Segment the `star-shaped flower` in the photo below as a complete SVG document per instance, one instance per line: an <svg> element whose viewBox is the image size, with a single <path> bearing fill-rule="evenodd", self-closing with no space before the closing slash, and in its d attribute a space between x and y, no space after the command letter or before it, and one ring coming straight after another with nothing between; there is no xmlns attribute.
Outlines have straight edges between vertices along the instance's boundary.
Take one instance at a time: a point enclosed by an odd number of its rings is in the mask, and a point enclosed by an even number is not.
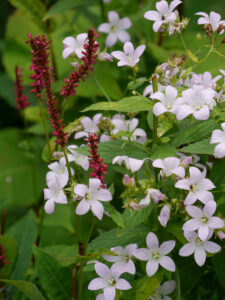
<svg viewBox="0 0 225 300"><path fill-rule="evenodd" d="M98 262L95 265L95 269L96 273L100 276L100 278L96 278L91 281L88 286L89 291L90 290L94 290L103 289L105 299L109 300L113 300L115 297L116 290L127 290L131 288L131 286L128 281L125 280L120 278L121 273L114 264L110 270L105 264Z"/></svg>
<svg viewBox="0 0 225 300"><path fill-rule="evenodd" d="M149 277L153 275L157 272L159 265L159 264L164 268L169 271L174 272L175 270L175 266L174 262L170 257L165 254L167 254L171 252L175 246L175 241L171 240L172 241L168 241L164 242L160 247L159 244L158 239L154 233L150 232L147 236L146 241L146 243L149 249L143 248L137 249L134 254L137 258L144 261L148 261L146 266L146 270L147 274Z"/></svg>
<svg viewBox="0 0 225 300"><path fill-rule="evenodd" d="M225 157L225 122L224 122L221 124L222 130L217 129L212 132L211 141L210 139L210 144L217 144L214 150L214 154L216 158L221 158Z"/></svg>
<svg viewBox="0 0 225 300"><path fill-rule="evenodd" d="M76 209L76 214L81 215L86 214L90 209L96 217L101 220L103 217L104 208L102 204L101 205L101 201L108 201L112 200L112 196L110 192L106 189L100 188L102 182L98 179L89 179L89 187L83 184L78 184L74 187L75 199L75 200L80 199L82 199L81 200Z"/></svg>
<svg viewBox="0 0 225 300"><path fill-rule="evenodd" d="M225 25L225 21L221 20L221 15L213 11L211 11L209 15L203 12L199 12L195 14L201 16L198 20L198 24L201 25L210 24L212 28L213 31L217 31L218 27L221 25ZM221 34L225 31L223 30L219 33Z"/></svg>
<svg viewBox="0 0 225 300"><path fill-rule="evenodd" d="M128 170L131 170L132 174L133 173L139 170L142 166L144 162L144 160L141 160L129 157L124 155L125 156L117 156L113 159L112 164L118 163L120 166L124 161L125 163L125 165Z"/></svg>
<svg viewBox="0 0 225 300"><path fill-rule="evenodd" d="M161 159L157 159L153 161L152 165L156 168L161 168L160 175L163 176L168 177L173 174L174 174L182 178L185 176L185 171L183 167L181 166L180 165L180 159L175 157L168 157L163 160Z"/></svg>
<svg viewBox="0 0 225 300"><path fill-rule="evenodd" d="M129 18L127 17L120 19L118 13L115 11L111 11L108 13L108 17L109 23L104 23L99 26L98 29L99 32L107 33L108 35L106 39L106 45L107 47L111 47L116 43L118 39L123 43L124 43L130 40L130 36L125 30L131 27L131 22Z"/></svg>
<svg viewBox="0 0 225 300"><path fill-rule="evenodd" d="M152 295L148 300L172 300L172 298L168 296L167 295L171 294L174 290L176 286L176 281L172 280L171 281L167 281L165 282L161 285L154 291Z"/></svg>
<svg viewBox="0 0 225 300"><path fill-rule="evenodd" d="M76 38L70 37L72 36L66 37L63 41L64 47L63 54L62 54L64 59L66 59L68 56L75 55L80 59L85 55L82 53L84 50L84 44L86 41L87 37L87 33L81 33L83 34L78 34Z"/></svg>
<svg viewBox="0 0 225 300"><path fill-rule="evenodd" d="M138 47L134 50L133 44L130 42L126 42L124 45L124 52L120 51L114 51L110 54L114 57L120 61L116 64L119 66L125 66L133 67L139 62L140 58L140 57L143 53L145 49L145 45L142 45Z"/></svg>
<svg viewBox="0 0 225 300"><path fill-rule="evenodd" d="M75 150L78 147L75 145L72 145L68 146L68 152L69 150L68 158L70 162L74 161L75 163L79 165L86 171L88 170L89 166L89 158L86 156L80 153Z"/></svg>

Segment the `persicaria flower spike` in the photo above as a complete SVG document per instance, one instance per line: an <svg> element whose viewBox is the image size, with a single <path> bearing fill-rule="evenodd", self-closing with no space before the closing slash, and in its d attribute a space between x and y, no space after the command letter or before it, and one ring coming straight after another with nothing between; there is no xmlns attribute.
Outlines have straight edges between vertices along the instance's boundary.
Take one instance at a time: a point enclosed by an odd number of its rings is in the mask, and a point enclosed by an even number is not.
<svg viewBox="0 0 225 300"><path fill-rule="evenodd" d="M3 244L0 244L0 267L1 269L4 265L5 264L9 264L10 262L8 259L7 261L8 255L4 254L6 253L6 251Z"/></svg>
<svg viewBox="0 0 225 300"><path fill-rule="evenodd" d="M102 184L101 187L104 188L105 186L105 179L104 175L106 174L107 166L103 161L103 160L98 153L98 138L96 134L90 134L89 133L88 138L83 139L88 142L88 145L90 149L89 152L91 155L89 156L90 160L90 168L92 168L92 173L90 173L90 176L96 178L100 180Z"/></svg>
<svg viewBox="0 0 225 300"><path fill-rule="evenodd" d="M23 69L19 69L17 65L15 68L15 70L16 80L14 84L15 93L16 97L17 109L24 109L29 106L30 102L29 104L28 97L22 93L24 93L24 87L22 83L23 82L22 77L22 73L21 73Z"/></svg>
<svg viewBox="0 0 225 300"><path fill-rule="evenodd" d="M60 119L59 114L57 109L55 97L51 88L52 78L52 73L51 75L52 70L49 66L48 55L50 54L46 51L49 49L49 45L50 41L47 41L45 36L36 35L34 39L30 33L28 35L29 40L27 43L32 47L31 54L33 55L32 64L30 69L34 71L30 78L36 81L30 85L35 88L31 90L41 101L42 99L41 93L43 89L45 89L46 99L50 121L51 125L54 130L52 134L57 137L56 143L61 145L63 149L68 139L68 134L63 131L64 126L62 123L64 119Z"/></svg>
<svg viewBox="0 0 225 300"><path fill-rule="evenodd" d="M100 36L95 32L94 28L90 28L88 32L87 42L83 45L84 49L84 51L82 51L83 56L81 59L83 62L83 64L79 66L78 70L74 70L69 77L69 79L64 79L65 85L62 89L61 91L61 95L64 95L66 99L71 95L72 97L76 93L75 89L78 85L78 84L82 79L84 82L85 78L89 75L89 72L92 72L94 68L93 65L96 64L97 54L99 44L97 43L95 38Z"/></svg>

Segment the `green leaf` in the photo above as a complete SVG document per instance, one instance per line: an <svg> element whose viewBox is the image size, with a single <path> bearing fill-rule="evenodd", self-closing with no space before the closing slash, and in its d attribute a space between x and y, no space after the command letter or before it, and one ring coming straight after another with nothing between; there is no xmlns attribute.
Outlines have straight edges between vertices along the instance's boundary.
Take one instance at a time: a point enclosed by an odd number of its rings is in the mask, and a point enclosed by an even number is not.
<svg viewBox="0 0 225 300"><path fill-rule="evenodd" d="M124 225L124 220L122 214L116 210L116 208L112 205L106 202L102 204L104 205L104 211L109 212L111 216L113 221L114 221L115 224L124 229L125 228Z"/></svg>
<svg viewBox="0 0 225 300"><path fill-rule="evenodd" d="M199 61L197 57L196 57L192 51L186 48L186 50L185 48L186 52L190 59L196 63L199 63Z"/></svg>
<svg viewBox="0 0 225 300"><path fill-rule="evenodd" d="M6 251L5 255L6 254L8 256L7 259L10 263L8 264L4 264L2 268L0 269L0 273L2 278L8 278L10 275L15 263L17 254L18 246L15 240L12 236L5 234L2 236L0 236L0 245L1 243Z"/></svg>
<svg viewBox="0 0 225 300"><path fill-rule="evenodd" d="M15 108L16 107L15 94L13 86L13 83L7 75L3 73L0 73L0 97L7 101L7 103L11 106Z"/></svg>
<svg viewBox="0 0 225 300"><path fill-rule="evenodd" d="M11 285L17 288L25 295L30 299L33 300L45 300L45 299L40 292L37 287L33 283L26 281L22 281L10 280L2 279L1 282Z"/></svg>
<svg viewBox="0 0 225 300"><path fill-rule="evenodd" d="M66 299L71 300L70 293L70 289L67 288L70 286L70 276L68 276L68 272L66 269L62 268L60 264L52 257L39 248L35 246L33 249L36 261L36 268L40 283L41 286L45 292L49 299L59 300Z"/></svg>
<svg viewBox="0 0 225 300"><path fill-rule="evenodd" d="M210 139L205 139L201 141L191 144L188 146L184 147L178 150L181 152L187 153L200 154L204 154L213 155L215 146L216 145L210 144Z"/></svg>
<svg viewBox="0 0 225 300"><path fill-rule="evenodd" d="M136 288L135 299L138 300L142 299L143 300L148 300L149 298L153 293L159 286L161 281L158 274L148 278L150 277L145 276L139 280Z"/></svg>
<svg viewBox="0 0 225 300"><path fill-rule="evenodd" d="M141 224L134 227L123 230L117 230L116 228L111 230L107 232L102 233L88 245L88 250L110 249L112 247L118 246L118 245L122 246L126 246L130 243L141 243L145 241L146 235L147 235L149 231L149 227L142 224Z"/></svg>
<svg viewBox="0 0 225 300"><path fill-rule="evenodd" d="M167 157L177 157L177 152L175 148L168 144L159 144L161 145L154 144L152 148L151 154L150 156L153 160L158 159L163 159Z"/></svg>
<svg viewBox="0 0 225 300"><path fill-rule="evenodd" d="M32 246L35 242L37 234L37 226L35 220L35 216L33 212L29 211L24 217L12 225L9 229L7 233L13 236L15 239L18 245L18 254L16 262L11 278L14 279L25 279L25 272L28 268L30 264L30 260L32 255Z"/></svg>
<svg viewBox="0 0 225 300"><path fill-rule="evenodd" d="M60 263L60 265L64 267L74 264L75 260L75 257L78 253L78 246L76 245L55 245L47 247L46 247L41 250L43 251L55 259Z"/></svg>
<svg viewBox="0 0 225 300"><path fill-rule="evenodd" d="M145 97L141 96L130 96L132 97L127 97L117 102L101 102L94 104L91 105L82 111L83 112L94 110L110 110L114 111L131 113L135 113L143 111L148 111L152 108L152 104L150 100Z"/></svg>
<svg viewBox="0 0 225 300"><path fill-rule="evenodd" d="M133 90L137 89L139 87L144 84L147 79L146 77L140 77L133 81L130 81L127 86L129 88L127 89Z"/></svg>
<svg viewBox="0 0 225 300"><path fill-rule="evenodd" d="M202 122L196 125L196 124L184 130L182 130L173 136L173 138L171 142L172 146L176 146L175 147L185 144L187 144L200 140L206 136L210 134L211 134L212 130L213 130L218 127L218 126L215 120L207 120L209 121Z"/></svg>
<svg viewBox="0 0 225 300"><path fill-rule="evenodd" d="M225 254L223 250L221 253L215 255L212 259L213 265L218 279L224 290L225 292Z"/></svg>
<svg viewBox="0 0 225 300"><path fill-rule="evenodd" d="M28 0L9 0L10 3L15 7L31 14L33 18L34 18L38 21L40 21L42 18L45 12L45 5L39 0L32 1Z"/></svg>

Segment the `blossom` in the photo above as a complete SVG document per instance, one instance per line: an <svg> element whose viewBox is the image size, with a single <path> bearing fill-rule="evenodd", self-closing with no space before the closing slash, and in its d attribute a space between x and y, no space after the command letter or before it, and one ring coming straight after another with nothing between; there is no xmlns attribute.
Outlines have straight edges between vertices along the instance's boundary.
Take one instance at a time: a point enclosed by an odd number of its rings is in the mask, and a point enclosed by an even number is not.
<svg viewBox="0 0 225 300"><path fill-rule="evenodd" d="M167 281L165 282L156 289L148 300L171 300L173 299L167 296L167 295L171 294L174 290L176 286L176 281L172 280L171 281Z"/></svg>
<svg viewBox="0 0 225 300"><path fill-rule="evenodd" d="M165 90L165 94L164 94L161 92L157 92L152 95L151 98L159 100L161 102L157 102L154 106L153 109L153 113L157 116L158 116L166 112L176 113L176 110L179 104L180 100L178 99L177 98L177 93L178 95L177 89L171 86L167 86Z"/></svg>
<svg viewBox="0 0 225 300"><path fill-rule="evenodd" d="M203 266L205 262L206 258L206 251L210 253L216 253L220 251L221 247L217 244L208 240L212 237L212 232L208 235L205 241L201 240L197 233L193 232L188 232L186 231L184 232L185 238L190 242L186 244L180 249L179 254L181 256L189 256L193 254L194 252L194 257L196 262L199 266Z"/></svg>
<svg viewBox="0 0 225 300"><path fill-rule="evenodd" d="M221 158L225 157L225 122L224 122L221 124L222 130L219 130L217 129L212 132L211 141L210 139L210 144L217 144L214 150L214 154L216 158Z"/></svg>
<svg viewBox="0 0 225 300"><path fill-rule="evenodd" d="M167 205L164 205L160 212L160 216L159 214L158 219L160 223L163 227L167 227L166 226L169 220L170 216L170 205L166 204Z"/></svg>
<svg viewBox="0 0 225 300"><path fill-rule="evenodd" d="M189 205L194 203L198 199L203 203L214 200L213 194L208 191L216 187L214 185L209 179L205 178L206 175L206 171L201 172L198 168L194 167L190 167L189 169L190 177L186 179L179 180L175 185L175 187L180 189L189 190L189 192L184 202L185 205Z"/></svg>
<svg viewBox="0 0 225 300"><path fill-rule="evenodd" d="M167 177L168 177L173 174L174 174L182 178L185 176L185 171L183 167L181 166L180 165L180 159L175 157L168 157L163 160L161 159L157 159L153 161L152 165L156 168L161 168L160 175Z"/></svg>
<svg viewBox="0 0 225 300"><path fill-rule="evenodd" d="M141 160L129 157L124 155L125 156L117 156L113 159L112 164L118 163L120 166L124 160L125 164L125 165L128 170L131 170L132 174L133 173L139 170L142 166L144 162L144 160Z"/></svg>
<svg viewBox="0 0 225 300"><path fill-rule="evenodd" d="M209 88L214 89L216 88L216 83L221 77L221 75L219 75L214 78L212 78L212 74L209 72L204 72L203 74L199 74L193 73L191 79L186 79L185 84L186 85L191 87L195 85L201 85L205 87L205 88Z"/></svg>
<svg viewBox="0 0 225 300"><path fill-rule="evenodd" d="M194 117L199 120L207 120L209 117L209 112L213 107L216 103L214 99L215 93L212 89L208 88L207 90L205 87L201 86L194 85L193 88L188 89L182 92L181 103L177 109L176 114L176 116L178 120L182 120L188 116L188 115L193 114Z"/></svg>
<svg viewBox="0 0 225 300"><path fill-rule="evenodd" d="M75 199L75 200L80 199L81 199L76 209L76 214L81 215L86 214L90 209L94 215L99 219L101 220L103 217L104 208L100 201L108 201L112 200L112 196L110 192L106 189L101 188L101 181L98 179L89 179L89 187L83 184L78 184L74 187Z"/></svg>
<svg viewBox="0 0 225 300"><path fill-rule="evenodd" d="M156 7L157 11L152 11L154 10L147 11L144 15L145 18L151 21L154 21L153 28L153 29L156 33L164 23L165 24L176 20L177 16L176 15L174 11L173 13L174 8L175 8L182 2L179 0L174 0L168 5L167 1L163 0L156 3Z"/></svg>
<svg viewBox="0 0 225 300"><path fill-rule="evenodd" d="M94 290L103 289L105 299L109 300L113 300L115 297L116 290L127 290L131 288L131 286L128 281L125 280L120 278L121 272L117 270L119 269L114 265L109 269L105 264L98 262L95 265L95 269L96 273L101 277L93 279L89 284L88 287L89 290Z"/></svg>
<svg viewBox="0 0 225 300"><path fill-rule="evenodd" d="M48 172L46 176L47 183L48 182L52 180L56 180L54 179L57 178L61 185L64 186L66 185L69 179L68 169L67 169L65 157L61 157L63 158L60 158L59 162L54 162L48 165L48 166L51 171ZM74 174L74 172L72 168L71 169L71 173Z"/></svg>
<svg viewBox="0 0 225 300"><path fill-rule="evenodd" d="M135 181L134 177L129 178L131 177L127 174L125 174L123 178L122 182L124 185L125 186L131 186L129 185L134 186L135 185Z"/></svg>
<svg viewBox="0 0 225 300"><path fill-rule="evenodd" d="M145 131L144 130L140 128L136 128L138 124L139 120L137 118L133 118L130 120L125 120L125 118L123 115L117 114L112 117L111 122L114 126L114 128L111 132L111 134L116 134L122 131L126 132L131 135L130 137L131 141L136 141L142 144L147 140L147 136ZM122 138L127 140L129 138L127 137L122 137Z"/></svg>
<svg viewBox="0 0 225 300"><path fill-rule="evenodd" d="M109 249L113 252L118 255L103 255L103 258L108 261L110 262L114 262L113 267L114 265L118 272L122 273L127 272L131 274L135 274L136 268L135 270L135 266L131 258L134 254L137 248L137 244L130 244L124 248L120 246L119 246Z"/></svg>
<svg viewBox="0 0 225 300"><path fill-rule="evenodd" d="M120 19L118 13L115 11L111 11L109 12L108 13L108 17L109 23L104 23L99 26L98 29L99 32L108 33L108 35L106 39L106 46L109 47L113 46L116 42L118 38L122 43L124 43L130 40L130 36L125 30L131 27L131 22L129 18L127 17Z"/></svg>
<svg viewBox="0 0 225 300"><path fill-rule="evenodd" d="M24 87L22 83L23 83L22 77L22 73L23 69L18 68L18 66L16 66L15 69L16 81L15 79L14 88L16 97L17 109L24 109L30 105L29 100L28 102L28 98L25 94L24 96Z"/></svg>
<svg viewBox="0 0 225 300"><path fill-rule="evenodd" d="M147 194L146 192L146 197L140 200L139 204L143 206L143 207L147 207L149 205L151 198L156 204L161 200L163 200L167 197L163 194L162 194L160 190L152 188L150 188L146 190Z"/></svg>
<svg viewBox="0 0 225 300"><path fill-rule="evenodd" d="M127 65L128 66L133 67L139 62L140 58L140 57L143 53L145 49L145 45L142 45L138 47L134 50L133 44L130 42L126 42L123 47L124 48L124 52L120 51L114 51L110 54L114 57L120 61L116 64L119 66L123 66Z"/></svg>
<svg viewBox="0 0 225 300"><path fill-rule="evenodd" d="M98 56L98 59L101 61L108 61L113 62L113 56L110 54L105 52L101 52Z"/></svg>
<svg viewBox="0 0 225 300"><path fill-rule="evenodd" d="M198 234L199 238L203 241L205 241L209 235L210 229L214 230L215 229L221 228L225 225L224 224L223 220L217 217L214 217L213 215L216 209L216 205L215 201L210 201L204 206L203 210L198 207L196 207L192 205L188 205L186 208L187 212L193 219L188 220L185 224L184 224L182 229L185 231L193 231L197 229L198 229Z"/></svg>
<svg viewBox="0 0 225 300"><path fill-rule="evenodd" d="M84 50L84 45L88 36L87 33L80 33L82 34L78 34L76 38L70 37L72 36L67 37L63 40L64 48L62 55L65 60L68 56L76 55L80 60L84 55L83 52L85 49Z"/></svg>
<svg viewBox="0 0 225 300"><path fill-rule="evenodd" d="M150 83L148 86L147 85L143 92L143 96L148 96L149 94L150 99L153 94L153 86L151 80ZM158 82L158 92L163 92L165 90L166 86L163 85Z"/></svg>
<svg viewBox="0 0 225 300"><path fill-rule="evenodd" d="M221 15L213 11L211 11L209 15L203 12L199 12L195 14L202 16L198 19L198 23L199 25L206 24L206 25L209 24L211 25L213 31L217 31L220 25L225 25L225 21L222 21L221 19ZM225 31L223 30L219 33L221 34Z"/></svg>
<svg viewBox="0 0 225 300"><path fill-rule="evenodd" d="M175 246L175 241L172 240L164 242L160 247L159 244L158 239L154 233L150 232L147 236L146 239L146 243L149 249L143 248L137 249L134 254L137 258L144 261L148 261L146 266L146 270L147 274L149 277L153 275L157 272L159 265L159 264L164 268L169 271L174 272L175 270L175 265L172 259L168 256L166 254L170 253Z"/></svg>
<svg viewBox="0 0 225 300"><path fill-rule="evenodd" d="M89 158L86 156L74 150L79 147L75 146L77 145L71 145L67 148L69 152L68 157L68 158L70 162L74 161L75 163L79 165L86 171L88 170L89 166Z"/></svg>
<svg viewBox="0 0 225 300"><path fill-rule="evenodd" d="M98 113L99 114L95 114L93 118L86 117L82 118L80 122L83 127L83 130L76 133L74 137L76 139L82 138L84 137L88 137L88 134L91 133L98 133L100 130L98 126L98 122L99 124L101 117L102 119L102 114Z"/></svg>
<svg viewBox="0 0 225 300"><path fill-rule="evenodd" d="M56 177L55 176L55 180L53 180L47 181L48 189L46 187L44 190L44 199L47 200L45 204L44 209L47 214L52 214L54 210L55 204L55 203L66 204L67 202L67 198L63 190L64 185L65 187L65 182L61 181Z"/></svg>

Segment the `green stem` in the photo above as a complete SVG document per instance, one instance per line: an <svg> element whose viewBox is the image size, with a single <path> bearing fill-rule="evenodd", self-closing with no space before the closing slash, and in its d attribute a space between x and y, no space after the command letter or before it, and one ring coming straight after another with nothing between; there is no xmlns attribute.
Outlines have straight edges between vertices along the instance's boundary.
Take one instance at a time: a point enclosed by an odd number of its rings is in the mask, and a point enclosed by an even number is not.
<svg viewBox="0 0 225 300"><path fill-rule="evenodd" d="M153 139L154 143L156 143L157 145L158 141L157 131L158 123L158 117L153 114ZM156 93L158 90L158 86L157 75L155 74L153 74L152 79L153 89L153 93Z"/></svg>
<svg viewBox="0 0 225 300"><path fill-rule="evenodd" d="M50 140L47 127L44 116L43 109L42 100L39 101L40 111L40 115L42 122L45 132L47 142L49 154L49 159L51 162L52 157L52 153L51 149Z"/></svg>
<svg viewBox="0 0 225 300"><path fill-rule="evenodd" d="M78 300L82 300L82 294L83 278L83 269L84 265L83 261L80 265L79 279L78 286ZM88 244L90 240L91 236L93 232L94 227L97 219L98 218L94 217L92 222L91 227L89 231L87 239L84 246L84 251L83 255L85 255Z"/></svg>
<svg viewBox="0 0 225 300"><path fill-rule="evenodd" d="M104 22L106 20L105 13L105 9L103 0L99 0L100 2L100 6L102 21Z"/></svg>
<svg viewBox="0 0 225 300"><path fill-rule="evenodd" d="M111 101L111 100L109 96L107 94L98 80L94 74L93 73L93 77L96 83L106 98L110 103Z"/></svg>
<svg viewBox="0 0 225 300"><path fill-rule="evenodd" d="M69 176L70 181L72 181L72 174L69 162L66 148L65 146L64 148L63 151L64 149L64 154L66 162L66 164Z"/></svg>

